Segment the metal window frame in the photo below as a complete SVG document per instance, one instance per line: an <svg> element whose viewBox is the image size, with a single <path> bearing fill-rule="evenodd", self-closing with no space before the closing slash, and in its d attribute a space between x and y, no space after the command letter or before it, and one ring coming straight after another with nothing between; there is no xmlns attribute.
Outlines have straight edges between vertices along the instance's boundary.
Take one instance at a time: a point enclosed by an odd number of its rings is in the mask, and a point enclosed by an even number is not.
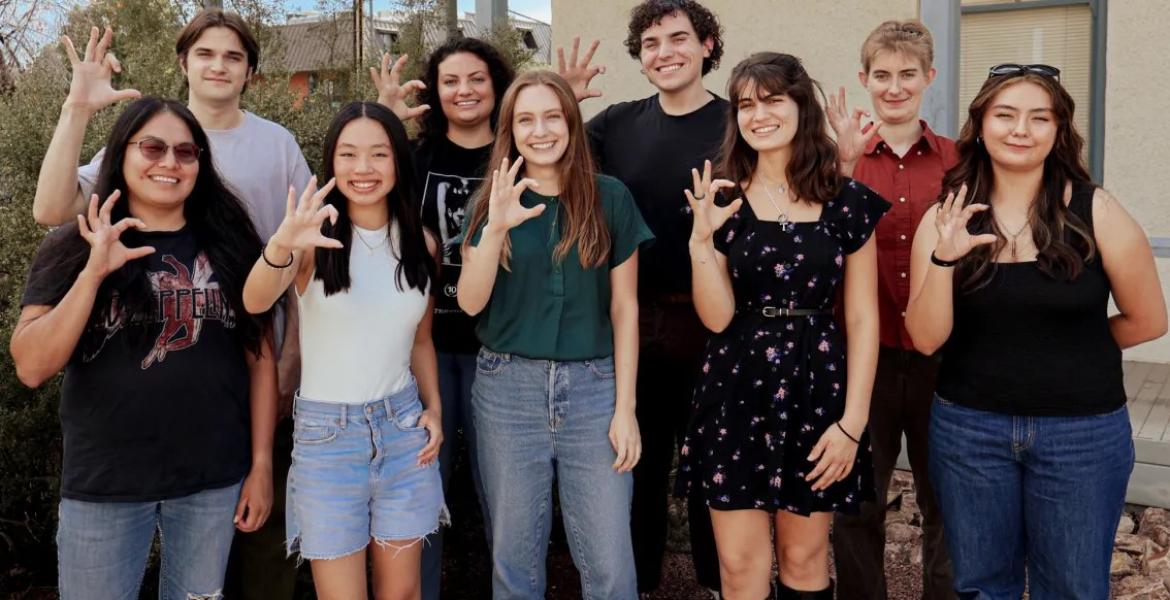
<svg viewBox="0 0 1170 600"><path fill-rule="evenodd" d="M962 15L1084 5L1090 7L1092 18L1092 29L1089 131L1089 169L1095 181L1103 180L1104 162L1106 59L1107 37L1107 10L1108 0L1024 0L982 5L962 6L961 0L919 0L924 22L935 32L946 32L945 50L948 68L955 76L946 82L946 89L942 90L946 105L953 108L943 113L949 117L944 132L954 127L961 107L957 107L959 83L959 56Z"/></svg>

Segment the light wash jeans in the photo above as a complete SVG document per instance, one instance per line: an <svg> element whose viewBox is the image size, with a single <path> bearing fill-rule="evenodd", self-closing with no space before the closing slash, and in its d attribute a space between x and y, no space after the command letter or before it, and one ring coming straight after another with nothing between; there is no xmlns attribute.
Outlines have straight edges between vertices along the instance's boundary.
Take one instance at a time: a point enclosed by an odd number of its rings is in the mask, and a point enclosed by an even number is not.
<svg viewBox="0 0 1170 600"><path fill-rule="evenodd" d="M160 538L159 600L221 600L225 570L235 528L233 519L242 484L238 483L227 487L203 491L180 498L147 502L91 502L63 498L60 504L57 538L59 567L59 591L61 600L77 600L99 598L114 600L137 600L156 529Z"/></svg>
<svg viewBox="0 0 1170 600"><path fill-rule="evenodd" d="M988 412L956 405L936 396L931 416L929 463L953 563L955 592L963 600L1019 600L1027 583L1031 600L1105 600L1109 597L1110 565L1115 531L1124 505L1127 484L1135 459L1128 412L1124 407L1105 415L1028 417Z"/></svg>
<svg viewBox="0 0 1170 600"><path fill-rule="evenodd" d="M580 575L583 599L632 600L638 598L630 532L631 473L617 474L612 466L617 457L607 436L616 406L613 356L589 361L564 362L530 359L483 349L479 352L472 394L473 414L477 430L478 460L491 518L493 558L493 599L545 599L546 581L545 567L552 517L552 490L556 482L570 550Z"/></svg>

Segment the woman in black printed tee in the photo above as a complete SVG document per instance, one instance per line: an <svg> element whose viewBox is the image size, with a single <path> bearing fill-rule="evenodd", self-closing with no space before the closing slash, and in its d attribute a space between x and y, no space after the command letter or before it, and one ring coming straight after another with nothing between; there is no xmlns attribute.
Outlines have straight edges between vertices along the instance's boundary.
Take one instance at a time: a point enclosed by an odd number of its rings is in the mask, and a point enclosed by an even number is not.
<svg viewBox="0 0 1170 600"><path fill-rule="evenodd" d="M485 532L490 538L490 528L476 461L475 433L470 418L471 387L476 371L476 355L480 346L474 331L475 320L460 309L455 298L462 265L458 238L470 208L469 200L482 183L494 139L500 98L512 82L515 73L499 51L489 43L473 38L459 38L446 41L429 55L423 80L399 84L398 72L407 57L401 57L391 70L388 56L384 56L382 73L373 73L380 103L392 108L401 119L418 118L421 128L415 149L415 162L422 194L421 205L423 225L432 231L443 245L432 333L438 359L444 435L439 462L445 490L459 446L457 434L461 429L469 452L472 476L484 516ZM433 534L424 548L422 562L422 600L436 600L439 596L442 548L442 533ZM422 87L417 107L408 107L403 100L406 94Z"/></svg>
<svg viewBox="0 0 1170 600"><path fill-rule="evenodd" d="M33 261L10 348L21 381L34 388L64 369L60 408L64 450L58 542L61 598L88 598L98 589L103 597L136 597L156 529L160 531L162 596L182 598L212 594L221 588L234 529L253 531L266 520L272 501L271 451L276 399L275 370L265 317L250 316L242 307L242 282L262 246L244 207L216 175L205 134L185 105L172 101L146 97L129 105L117 121L105 145L107 153L87 215L48 234Z"/></svg>

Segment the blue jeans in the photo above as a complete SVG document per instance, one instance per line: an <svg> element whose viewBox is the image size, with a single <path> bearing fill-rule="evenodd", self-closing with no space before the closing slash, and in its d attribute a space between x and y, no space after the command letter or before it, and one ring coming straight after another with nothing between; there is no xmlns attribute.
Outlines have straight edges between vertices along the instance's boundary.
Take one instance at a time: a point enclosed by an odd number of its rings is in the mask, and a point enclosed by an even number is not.
<svg viewBox="0 0 1170 600"><path fill-rule="evenodd" d="M1109 598L1109 570L1114 537L1135 458L1127 409L1100 415L1067 417L1026 417L987 412L958 406L936 396L931 416L929 466L942 513L946 538L953 562L955 589L960 598L981 600L1020 599L1025 587L1025 563L1030 597L1034 600L1103 600Z"/></svg>
<svg viewBox="0 0 1170 600"><path fill-rule="evenodd" d="M159 533L161 550L159 600L220 599L227 561L235 529L233 519L242 484L238 483L224 488L207 490L179 498L148 502L90 502L63 498L60 503L57 539L59 567L59 591L61 600L85 599L99 597L112 600L136 600L147 563L156 528Z"/></svg>
<svg viewBox="0 0 1170 600"><path fill-rule="evenodd" d="M472 458L469 462L473 483L480 503L489 548L491 544L490 525L478 466L474 458L477 452L474 423L471 417L471 391L476 369L476 355L471 353L447 353L437 352L439 385L442 407L444 442L440 448L439 465L445 497L448 489L448 483L455 460L455 452L459 447L458 431L462 430L469 454ZM427 537L427 544L423 549L421 563L422 600L438 600L440 596L443 543L443 532L439 530Z"/></svg>
<svg viewBox="0 0 1170 600"><path fill-rule="evenodd" d="M569 362L534 360L484 349L480 350L472 393L473 413L477 431L478 460L491 518L493 558L493 599L500 600L545 598L547 549L552 522L552 485L556 482L571 553L581 577L582 596L586 599L624 600L638 598L630 532L631 473L617 474L612 467L616 455L607 436L615 408L614 358Z"/></svg>

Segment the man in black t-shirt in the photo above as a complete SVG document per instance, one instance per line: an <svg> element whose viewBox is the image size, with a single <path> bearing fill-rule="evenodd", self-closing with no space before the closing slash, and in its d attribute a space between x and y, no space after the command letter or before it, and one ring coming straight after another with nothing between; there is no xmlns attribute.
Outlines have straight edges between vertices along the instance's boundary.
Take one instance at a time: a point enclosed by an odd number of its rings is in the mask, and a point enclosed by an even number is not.
<svg viewBox="0 0 1170 600"><path fill-rule="evenodd" d="M717 66L723 50L720 24L709 10L692 0L647 0L632 9L625 46L659 92L642 100L613 104L587 122L594 157L601 171L620 179L631 191L642 214L657 240L641 252L639 279L641 345L637 389L637 416L643 444L643 456L634 471L634 491L631 521L639 592L651 592L659 586L666 538L668 481L675 448L686 426L702 351L708 334L699 321L691 301L691 278L688 240L693 222L683 191L692 184L691 171L716 155L727 126L728 103L705 89L701 78ZM688 501L692 555L699 583L713 591L720 590L718 562L708 509L701 498ZM573 86L579 100L602 95L587 85L603 68L588 65L598 42L594 42L579 62L576 39L569 64L558 48L560 71Z"/></svg>

